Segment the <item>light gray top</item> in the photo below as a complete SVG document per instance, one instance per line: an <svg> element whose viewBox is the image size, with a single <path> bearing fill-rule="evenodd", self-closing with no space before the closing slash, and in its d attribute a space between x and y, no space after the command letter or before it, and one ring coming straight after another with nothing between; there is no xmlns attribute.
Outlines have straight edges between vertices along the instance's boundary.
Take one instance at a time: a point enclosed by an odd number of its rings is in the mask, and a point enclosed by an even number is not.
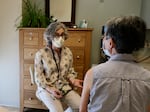
<svg viewBox="0 0 150 112"><path fill-rule="evenodd" d="M125 54L119 54L112 56L107 62L99 65L92 68L93 72L93 83L90 94L90 101L88 107L88 112L149 112L147 111L148 107L148 104L150 107L150 71L147 70L137 64L132 56L133 55Z"/></svg>

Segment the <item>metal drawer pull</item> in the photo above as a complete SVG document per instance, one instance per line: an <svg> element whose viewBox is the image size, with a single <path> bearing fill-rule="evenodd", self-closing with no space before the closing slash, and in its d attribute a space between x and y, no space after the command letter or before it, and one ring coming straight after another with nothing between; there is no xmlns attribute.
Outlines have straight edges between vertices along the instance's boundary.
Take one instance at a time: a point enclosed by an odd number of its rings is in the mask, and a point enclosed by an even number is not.
<svg viewBox="0 0 150 112"><path fill-rule="evenodd" d="M80 56L75 57L78 59L80 59Z"/></svg>
<svg viewBox="0 0 150 112"><path fill-rule="evenodd" d="M30 97L29 99L30 101L34 99Z"/></svg>
<svg viewBox="0 0 150 112"><path fill-rule="evenodd" d="M81 39L78 39L79 44L81 41Z"/></svg>
<svg viewBox="0 0 150 112"><path fill-rule="evenodd" d="M33 53L30 53L30 56L33 56Z"/></svg>

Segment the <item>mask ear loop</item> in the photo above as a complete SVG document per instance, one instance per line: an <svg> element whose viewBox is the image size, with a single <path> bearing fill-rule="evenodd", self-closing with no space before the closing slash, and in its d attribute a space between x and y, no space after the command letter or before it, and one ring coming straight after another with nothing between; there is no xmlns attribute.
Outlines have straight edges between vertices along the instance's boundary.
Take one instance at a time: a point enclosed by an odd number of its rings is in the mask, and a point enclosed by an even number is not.
<svg viewBox="0 0 150 112"><path fill-rule="evenodd" d="M108 49L105 48L105 44L104 41L107 41L105 40L110 39L110 38L107 38L107 36L105 36L106 38L107 39L102 41L104 42L103 43L102 47L103 51L106 56L110 57L111 55Z"/></svg>

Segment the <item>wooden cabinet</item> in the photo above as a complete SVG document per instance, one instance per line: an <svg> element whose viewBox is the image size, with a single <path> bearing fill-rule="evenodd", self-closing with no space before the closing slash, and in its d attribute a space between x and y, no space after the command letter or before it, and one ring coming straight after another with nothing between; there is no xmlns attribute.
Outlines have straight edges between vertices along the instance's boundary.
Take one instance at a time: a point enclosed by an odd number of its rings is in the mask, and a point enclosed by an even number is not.
<svg viewBox="0 0 150 112"><path fill-rule="evenodd" d="M20 60L20 112L23 112L23 110L25 107L30 108L36 108L45 109L46 107L36 98L35 93L36 89L36 85L34 85L31 83L31 79L29 71L29 67L34 64L34 60L35 54L39 49L45 46L45 42L43 38L43 33L45 29L43 28L23 28L19 30L19 40ZM89 28L85 29L76 29L70 28L68 29L69 37L65 42L65 46L68 46L71 50L73 54L74 61L73 65L74 64L75 71L79 72L78 73L78 77L79 79L83 79L84 77L84 75L89 68L90 67L91 45L92 29ZM76 90L80 93L81 93L81 90Z"/></svg>

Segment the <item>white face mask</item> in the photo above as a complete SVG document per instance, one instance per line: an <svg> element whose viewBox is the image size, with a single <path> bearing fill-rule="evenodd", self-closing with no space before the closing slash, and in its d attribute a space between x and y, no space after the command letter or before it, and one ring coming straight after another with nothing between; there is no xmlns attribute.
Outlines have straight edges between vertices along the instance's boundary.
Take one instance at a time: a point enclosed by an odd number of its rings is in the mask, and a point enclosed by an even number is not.
<svg viewBox="0 0 150 112"><path fill-rule="evenodd" d="M104 45L105 46L103 41L103 47L102 47L105 55L109 56L110 58L111 55L108 49L105 49Z"/></svg>
<svg viewBox="0 0 150 112"><path fill-rule="evenodd" d="M64 40L62 36L58 37L53 39L55 40L52 40L52 43L55 47L60 48L64 45Z"/></svg>
<svg viewBox="0 0 150 112"><path fill-rule="evenodd" d="M110 52L106 49L103 49L105 55L109 56L110 57L111 56Z"/></svg>

